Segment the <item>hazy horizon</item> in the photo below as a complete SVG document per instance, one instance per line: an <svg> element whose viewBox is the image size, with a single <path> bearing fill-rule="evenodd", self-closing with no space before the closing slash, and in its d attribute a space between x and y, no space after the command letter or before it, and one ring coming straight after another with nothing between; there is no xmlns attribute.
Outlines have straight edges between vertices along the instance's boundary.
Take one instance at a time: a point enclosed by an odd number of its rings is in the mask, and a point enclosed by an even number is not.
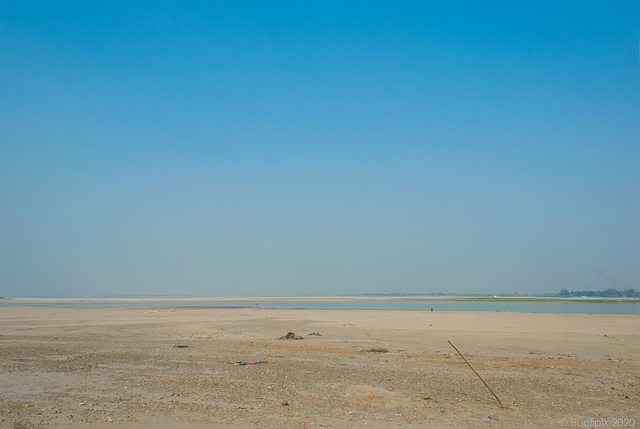
<svg viewBox="0 0 640 429"><path fill-rule="evenodd" d="M515 296L519 297L538 296L555 296L557 293L541 294L529 294L507 293L499 295L490 293L475 293L461 294L453 292L448 293L444 292L410 293L398 292L382 293L345 293L326 295L315 295L311 294L297 295L276 295L272 294L264 295L247 294L241 295L169 295L165 294L157 295L124 294L112 295L65 295L31 296L30 297L18 296L6 297L8 296L0 296L0 299L85 299L134 299L179 298L183 299L192 298L278 298L280 297L285 298L328 297L330 298L349 297L419 297L476 296L488 297L491 296Z"/></svg>
<svg viewBox="0 0 640 429"><path fill-rule="evenodd" d="M510 2L481 3L367 2L277 3L217 2L187 6L169 2L34 2L0 0L0 277L0 297L151 295L229 296L246 295L314 295L446 291L463 294L553 294L561 290L640 289L640 57L640 3Z"/></svg>

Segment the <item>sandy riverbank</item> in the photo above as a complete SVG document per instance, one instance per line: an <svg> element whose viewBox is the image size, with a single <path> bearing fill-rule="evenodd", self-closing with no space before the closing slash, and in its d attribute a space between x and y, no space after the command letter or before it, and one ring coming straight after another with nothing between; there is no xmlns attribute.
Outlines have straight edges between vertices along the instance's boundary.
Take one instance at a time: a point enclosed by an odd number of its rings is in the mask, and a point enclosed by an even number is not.
<svg viewBox="0 0 640 429"><path fill-rule="evenodd" d="M417 296L406 296L402 297L388 296L360 296L253 296L249 297L245 296L200 297L186 297L182 296L176 297L85 297L63 298L0 298L0 302L13 303L32 303L37 304L54 303L101 303L105 302L122 303L149 302L216 302L235 301L250 302L273 301L378 301L414 300L416 299L433 300L446 300L458 297L446 296L429 297Z"/></svg>
<svg viewBox="0 0 640 429"><path fill-rule="evenodd" d="M376 296L362 295L344 296L242 296L205 297L201 296L195 297L156 297L84 297L62 298L0 298L0 304L52 304L56 305L65 304L105 304L112 303L117 304L124 303L129 304L142 303L166 303L170 305L177 303L198 303L233 302L253 303L279 301L300 302L373 302L406 301L455 301L502 302L506 301L513 302L582 302L586 303L599 302L615 302L636 303L640 302L639 298L611 297L547 297L513 296L419 296Z"/></svg>
<svg viewBox="0 0 640 429"><path fill-rule="evenodd" d="M337 428L392 427L560 427L561 419L581 421L592 419L632 418L640 426L640 315L334 310L238 309L180 307L19 307L0 307L0 428L11 427L9 419L43 423L41 428L163 427L333 427ZM446 341L456 345L507 406L503 409ZM278 339L290 331L305 337L300 341ZM236 362L269 362L259 366L235 366Z"/></svg>

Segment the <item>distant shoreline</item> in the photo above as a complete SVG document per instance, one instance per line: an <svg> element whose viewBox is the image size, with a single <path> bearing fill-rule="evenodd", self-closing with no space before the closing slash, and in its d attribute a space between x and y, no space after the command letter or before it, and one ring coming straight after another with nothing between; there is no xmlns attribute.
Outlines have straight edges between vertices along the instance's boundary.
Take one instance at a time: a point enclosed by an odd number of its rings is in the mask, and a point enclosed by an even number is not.
<svg viewBox="0 0 640 429"><path fill-rule="evenodd" d="M640 303L640 298L579 297L531 297L495 296L489 297L467 296L357 296L260 296L248 297L244 296L238 297L231 296L219 297L89 297L63 298L0 298L0 302L29 303L104 303L108 302L119 303L152 302L203 302L242 301L252 302L259 301L336 301L340 302L353 301L468 301L491 302L569 302L592 303Z"/></svg>

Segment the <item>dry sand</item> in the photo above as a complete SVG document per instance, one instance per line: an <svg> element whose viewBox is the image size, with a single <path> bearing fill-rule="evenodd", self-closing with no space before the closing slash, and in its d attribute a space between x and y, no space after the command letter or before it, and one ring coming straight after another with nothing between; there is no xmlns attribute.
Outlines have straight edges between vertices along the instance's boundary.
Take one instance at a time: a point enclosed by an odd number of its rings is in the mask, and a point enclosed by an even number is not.
<svg viewBox="0 0 640 429"><path fill-rule="evenodd" d="M90 428L293 428L540 427L587 426L640 427L640 315L456 312L305 310L247 308L144 307L6 307L0 307L0 428L11 428L11 422L42 423L41 428L85 427ZM446 341L456 345L507 407L503 410L488 390ZM303 340L280 340L288 331L303 336ZM267 362L260 366L235 366L236 361Z"/></svg>

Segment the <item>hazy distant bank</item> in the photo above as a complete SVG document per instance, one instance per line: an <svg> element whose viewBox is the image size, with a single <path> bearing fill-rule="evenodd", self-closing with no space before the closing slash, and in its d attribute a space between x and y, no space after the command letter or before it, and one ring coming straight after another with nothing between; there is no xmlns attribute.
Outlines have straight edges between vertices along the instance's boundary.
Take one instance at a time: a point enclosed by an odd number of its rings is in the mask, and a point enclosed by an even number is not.
<svg viewBox="0 0 640 429"><path fill-rule="evenodd" d="M31 303L99 303L103 302L124 303L147 302L203 302L240 301L252 302L263 301L338 301L342 302L351 301L468 301L491 302L564 302L605 303L625 302L623 303L640 302L640 298L575 297L543 297L521 296L462 296L458 295L452 296L369 296L355 295L353 296L253 296L197 297L170 297L166 296L160 297L93 297L53 298L0 298L0 302Z"/></svg>

